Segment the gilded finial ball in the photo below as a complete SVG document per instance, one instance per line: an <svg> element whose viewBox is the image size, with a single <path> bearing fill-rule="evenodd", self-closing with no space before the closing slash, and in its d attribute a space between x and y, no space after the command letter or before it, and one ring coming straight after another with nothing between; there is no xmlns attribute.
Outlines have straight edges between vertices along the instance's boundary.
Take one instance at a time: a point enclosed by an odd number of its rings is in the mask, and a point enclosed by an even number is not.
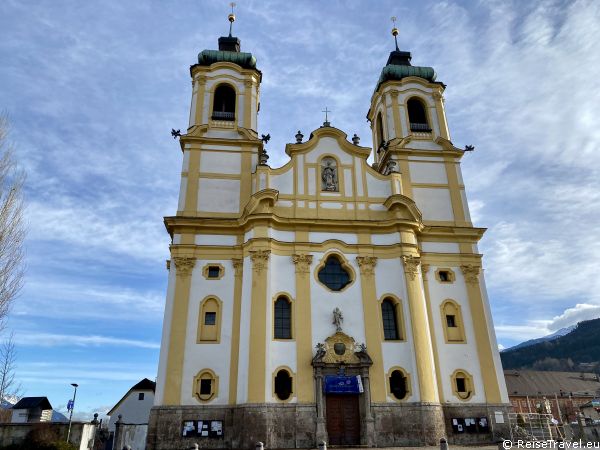
<svg viewBox="0 0 600 450"><path fill-rule="evenodd" d="M391 32L391 33L393 36L397 36L399 33L398 29L395 27L394 27Z"/></svg>
<svg viewBox="0 0 600 450"><path fill-rule="evenodd" d="M235 15L232 13L228 15L228 19L230 22L234 22L235 20Z"/></svg>

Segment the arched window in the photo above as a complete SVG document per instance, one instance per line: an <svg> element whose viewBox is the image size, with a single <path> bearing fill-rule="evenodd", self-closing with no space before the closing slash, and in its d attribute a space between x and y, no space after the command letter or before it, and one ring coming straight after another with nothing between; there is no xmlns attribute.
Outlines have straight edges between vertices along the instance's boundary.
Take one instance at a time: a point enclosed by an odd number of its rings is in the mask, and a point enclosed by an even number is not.
<svg viewBox="0 0 600 450"><path fill-rule="evenodd" d="M430 126L428 122L424 103L420 99L414 98L408 99L407 106L410 125L410 130L419 132L430 132L431 130Z"/></svg>
<svg viewBox="0 0 600 450"><path fill-rule="evenodd" d="M318 276L319 281L333 291L340 291L350 283L351 279L349 271L345 268L343 266L338 256L334 255L329 255L324 265L319 271Z"/></svg>
<svg viewBox="0 0 600 450"><path fill-rule="evenodd" d="M291 328L292 328L291 305L290 301L285 296L279 296L275 302L274 307L274 339L292 339L292 333Z"/></svg>
<svg viewBox="0 0 600 450"><path fill-rule="evenodd" d="M221 320L220 315L220 302L216 298L208 297L200 304L200 308L198 322L198 334L197 339L198 343L218 343L220 336L220 324Z"/></svg>
<svg viewBox="0 0 600 450"><path fill-rule="evenodd" d="M382 321L383 322L384 338L386 340L397 340L401 339L401 336L398 325L398 320L396 312L397 305L391 299L387 298L381 303Z"/></svg>
<svg viewBox="0 0 600 450"><path fill-rule="evenodd" d="M274 388L275 394L279 400L283 400L284 401L289 399L293 391L293 380L289 372L284 369L280 369L277 373L275 377L274 384Z"/></svg>
<svg viewBox="0 0 600 450"><path fill-rule="evenodd" d="M212 119L215 120L226 120L231 121L235 120L236 94L235 90L229 84L221 84L216 89L214 95Z"/></svg>
<svg viewBox="0 0 600 450"><path fill-rule="evenodd" d="M208 369L202 369L194 378L194 394L196 398L202 402L207 402L212 400L218 395L218 378L212 370Z"/></svg>
<svg viewBox="0 0 600 450"><path fill-rule="evenodd" d="M461 308L457 303L449 299L442 303L441 308L442 322L445 338L447 343L464 343L466 342L463 322Z"/></svg>
<svg viewBox="0 0 600 450"><path fill-rule="evenodd" d="M401 400L407 397L408 391L408 382L407 378L404 373L400 370L393 370L389 377L389 386L391 394L397 399Z"/></svg>
<svg viewBox="0 0 600 450"><path fill-rule="evenodd" d="M474 394L473 378L469 373L463 370L457 370L451 375L452 383L453 394L461 400L469 400Z"/></svg>
<svg viewBox="0 0 600 450"><path fill-rule="evenodd" d="M385 142L384 140L383 127L382 118L381 113L378 113L376 124L376 126L377 148L379 151Z"/></svg>

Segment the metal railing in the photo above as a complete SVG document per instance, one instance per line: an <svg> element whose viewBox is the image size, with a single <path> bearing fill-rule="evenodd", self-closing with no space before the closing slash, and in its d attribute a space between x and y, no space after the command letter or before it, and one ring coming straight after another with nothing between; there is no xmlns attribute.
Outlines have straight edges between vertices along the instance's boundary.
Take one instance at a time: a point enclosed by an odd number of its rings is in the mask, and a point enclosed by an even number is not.
<svg viewBox="0 0 600 450"><path fill-rule="evenodd" d="M430 127L427 123L410 123L410 129L411 131L422 132L430 132L432 131Z"/></svg>
<svg viewBox="0 0 600 450"><path fill-rule="evenodd" d="M215 120L221 120L234 121L235 119L235 113L233 112L229 112L213 111L212 115L212 119Z"/></svg>

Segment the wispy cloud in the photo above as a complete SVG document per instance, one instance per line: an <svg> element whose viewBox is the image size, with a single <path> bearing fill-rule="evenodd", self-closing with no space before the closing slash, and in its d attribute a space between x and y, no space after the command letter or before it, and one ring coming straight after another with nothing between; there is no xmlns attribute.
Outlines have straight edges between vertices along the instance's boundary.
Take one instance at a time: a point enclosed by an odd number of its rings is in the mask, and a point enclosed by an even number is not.
<svg viewBox="0 0 600 450"><path fill-rule="evenodd" d="M156 349L160 348L160 344L152 342L131 339L117 338L108 336L96 335L76 335L45 333L37 333L30 332L26 333L20 333L15 335L14 340L17 344L24 346L49 347L64 346L99 347L131 347L149 349Z"/></svg>

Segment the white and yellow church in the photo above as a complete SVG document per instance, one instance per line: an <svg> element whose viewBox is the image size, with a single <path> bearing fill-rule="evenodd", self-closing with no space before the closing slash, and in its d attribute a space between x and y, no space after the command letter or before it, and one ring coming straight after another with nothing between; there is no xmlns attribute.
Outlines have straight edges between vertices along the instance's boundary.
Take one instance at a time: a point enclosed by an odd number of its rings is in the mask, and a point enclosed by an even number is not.
<svg viewBox="0 0 600 450"><path fill-rule="evenodd" d="M203 50L190 70L193 84L189 128L180 138L183 159L177 215L164 218L172 243L155 404L151 412L147 450L182 449L198 444L200 448L251 448L260 441L268 448L314 448L323 441L329 445L383 447L436 444L442 436L455 443L489 442L506 432L509 403L487 298L478 243L485 230L472 226L459 163L465 151L451 142L444 109L444 84L435 80L433 68L412 66L410 52L392 50L372 94L367 116L372 128L373 148L360 146L358 136L350 138L327 121L306 139L300 132L284 149L290 160L280 168L269 167L263 141L257 133L261 73L252 54L240 51L240 40L230 35L218 39L218 50Z"/></svg>

